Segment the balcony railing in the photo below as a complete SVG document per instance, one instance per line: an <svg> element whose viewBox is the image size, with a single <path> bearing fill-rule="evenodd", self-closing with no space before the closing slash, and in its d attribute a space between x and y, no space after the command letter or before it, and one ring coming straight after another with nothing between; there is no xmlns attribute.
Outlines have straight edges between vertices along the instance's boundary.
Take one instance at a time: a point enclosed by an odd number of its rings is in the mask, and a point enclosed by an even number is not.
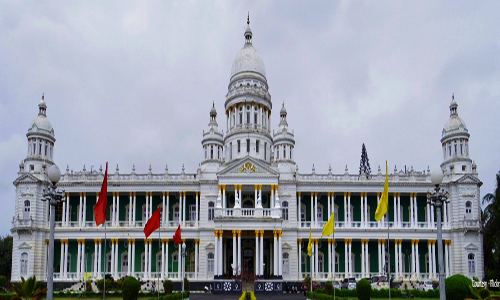
<svg viewBox="0 0 500 300"><path fill-rule="evenodd" d="M363 223L359 221L346 222L344 221L335 221L335 228L363 229L378 228L387 228L387 221L384 224L374 221ZM393 222L389 222L389 228L400 228L409 229L413 228L426 229L432 229L436 228L436 223L430 225L426 222L418 222L415 227L409 222L404 222L399 226ZM328 221L319 221L315 222L307 221L302 221L298 222L298 226L303 228L307 228L311 227L316 228L322 228ZM478 226L478 221L467 221L468 226ZM444 226L445 229L449 228L449 223L448 226Z"/></svg>
<svg viewBox="0 0 500 300"><path fill-rule="evenodd" d="M214 211L215 215L214 219L219 219L228 217L243 218L275 218L277 219L282 217L283 208L215 208Z"/></svg>

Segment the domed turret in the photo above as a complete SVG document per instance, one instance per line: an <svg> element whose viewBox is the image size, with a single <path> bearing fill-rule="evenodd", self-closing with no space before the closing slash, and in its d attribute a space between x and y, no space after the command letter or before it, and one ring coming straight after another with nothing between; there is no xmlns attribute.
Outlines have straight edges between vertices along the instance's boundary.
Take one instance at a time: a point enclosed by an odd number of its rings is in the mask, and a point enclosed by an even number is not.
<svg viewBox="0 0 500 300"><path fill-rule="evenodd" d="M286 119L287 115L286 109L283 102L282 107L280 111L280 119L279 130L274 135L274 157L276 161L293 161L294 157L293 151L295 146L294 133L288 130L288 124Z"/></svg>
<svg viewBox="0 0 500 300"><path fill-rule="evenodd" d="M216 119L217 113L214 103L210 111L209 132L203 132L203 136L202 143L204 150L204 161L210 161L215 160L221 162L223 161L223 135L218 129L218 125Z"/></svg>
<svg viewBox="0 0 500 300"><path fill-rule="evenodd" d="M53 163L53 152L55 140L54 130L46 115L47 106L44 100L44 95L42 95L42 99L39 103L39 112L37 117L35 118L27 132L28 146L28 151L27 156L24 162L24 169L30 172L40 172L44 166L47 167Z"/></svg>
<svg viewBox="0 0 500 300"><path fill-rule="evenodd" d="M472 161L469 157L469 152L468 143L470 135L465 123L458 115L458 110L457 112L458 105L452 94L452 100L449 107L450 111L450 116L443 129L441 141L443 150L443 162L441 166L447 174L463 174L472 172Z"/></svg>

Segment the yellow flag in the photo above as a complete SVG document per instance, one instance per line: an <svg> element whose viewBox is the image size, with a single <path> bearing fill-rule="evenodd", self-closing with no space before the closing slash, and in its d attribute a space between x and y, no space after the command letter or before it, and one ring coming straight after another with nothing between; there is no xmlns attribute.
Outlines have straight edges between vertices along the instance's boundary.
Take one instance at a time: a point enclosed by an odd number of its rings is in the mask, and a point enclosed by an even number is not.
<svg viewBox="0 0 500 300"><path fill-rule="evenodd" d="M312 226L310 229L310 234L308 246L308 254L311 258L312 254Z"/></svg>
<svg viewBox="0 0 500 300"><path fill-rule="evenodd" d="M375 219L376 221L380 221L387 212L388 210L388 195L389 191L388 174L388 164L386 160L386 175L384 189L379 203L377 209L375 213Z"/></svg>
<svg viewBox="0 0 500 300"><path fill-rule="evenodd" d="M322 237L326 236L333 235L334 229L334 213L333 211L330 217L330 218L326 224L324 225L322 233Z"/></svg>

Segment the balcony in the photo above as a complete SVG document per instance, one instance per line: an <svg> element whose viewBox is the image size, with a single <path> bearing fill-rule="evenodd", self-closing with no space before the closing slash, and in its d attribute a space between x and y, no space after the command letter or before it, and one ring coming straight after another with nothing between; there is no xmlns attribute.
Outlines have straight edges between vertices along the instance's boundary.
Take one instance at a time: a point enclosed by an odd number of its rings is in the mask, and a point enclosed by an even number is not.
<svg viewBox="0 0 500 300"><path fill-rule="evenodd" d="M215 220L220 219L234 218L243 219L282 219L282 208L215 208L214 211L215 215L214 218Z"/></svg>

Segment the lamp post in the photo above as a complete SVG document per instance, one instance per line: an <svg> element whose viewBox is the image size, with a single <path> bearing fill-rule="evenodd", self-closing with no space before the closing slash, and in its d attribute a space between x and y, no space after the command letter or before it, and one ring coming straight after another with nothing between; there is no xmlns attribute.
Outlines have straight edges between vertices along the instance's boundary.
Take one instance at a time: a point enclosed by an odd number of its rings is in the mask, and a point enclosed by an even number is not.
<svg viewBox="0 0 500 300"><path fill-rule="evenodd" d="M54 254L54 238L55 216L55 208L57 204L64 200L64 189L61 193L55 189L57 189L56 184L60 181L61 173L58 167L54 163L48 170L48 177L51 184L48 185L47 190L43 189L43 201L48 201L50 208L50 223L49 246L48 271L47 286L47 300L53 300L53 276ZM61 266L62 271L63 266Z"/></svg>
<svg viewBox="0 0 500 300"><path fill-rule="evenodd" d="M444 204L449 202L448 197L448 193L443 190L439 186L442 182L444 176L441 168L436 168L431 174L431 181L435 188L434 193L429 193L427 203L434 206L437 216L437 235L438 253L439 275L439 280L440 300L446 300L445 285L445 279L443 262L442 235L441 212L441 208Z"/></svg>
<svg viewBox="0 0 500 300"><path fill-rule="evenodd" d="M183 300L184 290L184 272L185 274L184 266L186 254L186 245L184 242L182 245L181 262L181 273L182 279L181 277L182 283L182 298Z"/></svg>

